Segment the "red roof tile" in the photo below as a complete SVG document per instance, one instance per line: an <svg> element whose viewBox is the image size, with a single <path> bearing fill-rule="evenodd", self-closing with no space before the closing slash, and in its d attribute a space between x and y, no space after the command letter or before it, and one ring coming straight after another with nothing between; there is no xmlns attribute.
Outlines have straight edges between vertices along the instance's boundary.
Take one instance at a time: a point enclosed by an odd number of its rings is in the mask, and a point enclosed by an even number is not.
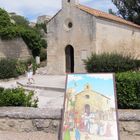
<svg viewBox="0 0 140 140"><path fill-rule="evenodd" d="M129 21L122 19L121 17L115 16L111 14L106 13L101 11L90 8L82 5L77 5L78 8L86 12L95 16L96 17L104 18L107 19L121 23L132 26L138 28L140 28L140 26Z"/></svg>

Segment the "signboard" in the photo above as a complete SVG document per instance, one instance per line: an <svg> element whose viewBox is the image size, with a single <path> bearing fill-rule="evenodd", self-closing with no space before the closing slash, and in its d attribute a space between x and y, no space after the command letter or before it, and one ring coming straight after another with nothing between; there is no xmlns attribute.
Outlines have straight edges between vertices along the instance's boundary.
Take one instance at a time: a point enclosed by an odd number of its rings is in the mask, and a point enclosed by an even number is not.
<svg viewBox="0 0 140 140"><path fill-rule="evenodd" d="M116 108L116 98L114 84L114 79L113 74L69 74L67 77L66 91L65 95L64 112L62 130L62 140L117 140L119 139L118 132L118 128Z"/></svg>

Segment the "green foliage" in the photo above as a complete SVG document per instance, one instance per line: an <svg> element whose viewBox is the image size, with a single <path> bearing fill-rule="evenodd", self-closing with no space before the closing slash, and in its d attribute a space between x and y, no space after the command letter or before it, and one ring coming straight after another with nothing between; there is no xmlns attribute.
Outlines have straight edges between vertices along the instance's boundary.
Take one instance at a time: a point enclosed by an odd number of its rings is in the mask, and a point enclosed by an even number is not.
<svg viewBox="0 0 140 140"><path fill-rule="evenodd" d="M140 60L136 60L131 58L132 57L127 56L123 56L119 54L107 54L103 53L105 54L95 55L97 54L92 54L91 57L90 57L86 60L84 62L86 66L86 70L89 72L123 72L131 70L137 70L140 66Z"/></svg>
<svg viewBox="0 0 140 140"><path fill-rule="evenodd" d="M111 9L108 10L109 14L116 15L116 13Z"/></svg>
<svg viewBox="0 0 140 140"><path fill-rule="evenodd" d="M47 50L42 48L40 54L40 61L43 61L47 59Z"/></svg>
<svg viewBox="0 0 140 140"><path fill-rule="evenodd" d="M11 18L14 20L17 25L24 26L28 27L29 26L29 22L25 17L18 15L13 15Z"/></svg>
<svg viewBox="0 0 140 140"><path fill-rule="evenodd" d="M3 59L0 61L0 79L5 79L15 77L19 76L18 75L18 74L16 70L16 61L15 60L11 60L7 59L9 60Z"/></svg>
<svg viewBox="0 0 140 140"><path fill-rule="evenodd" d="M140 25L140 0L112 0L112 1L118 9L118 13L125 19L133 22Z"/></svg>
<svg viewBox="0 0 140 140"><path fill-rule="evenodd" d="M129 109L127 108L136 109L140 109L140 72L137 73L133 72L134 73L130 72L125 72L127 73L120 73L116 74L116 85L117 91L118 103L118 107L121 109Z"/></svg>
<svg viewBox="0 0 140 140"><path fill-rule="evenodd" d="M42 45L42 41L41 37L36 30L30 29L26 29L28 30L23 30L21 34L22 37L25 42L28 46L33 52L34 57L35 56L38 56L40 52L41 47L44 47ZM36 51L36 55L35 53Z"/></svg>
<svg viewBox="0 0 140 140"><path fill-rule="evenodd" d="M0 87L0 92L3 92L4 90L4 88L2 87Z"/></svg>
<svg viewBox="0 0 140 140"><path fill-rule="evenodd" d="M0 8L0 29L4 28L2 27L7 27L12 25L10 19L10 18L8 14L5 10Z"/></svg>
<svg viewBox="0 0 140 140"><path fill-rule="evenodd" d="M46 48L47 47L47 43L46 42L42 37L39 31L35 29L31 28L28 25L27 27L28 22L24 17L20 16L14 16L12 17L16 20L16 24L15 25L10 22L10 18L7 12L0 8L0 36L1 38L6 40L7 39L12 39L18 37L22 37L25 42L30 49L32 50L33 54L33 56L39 56L40 52L41 47L42 48Z"/></svg>
<svg viewBox="0 0 140 140"><path fill-rule="evenodd" d="M37 107L38 99L33 99L34 93L31 91L27 93L25 93L25 90L21 88L18 88L14 89L6 89L0 90L0 107L5 106L17 106L32 107Z"/></svg>
<svg viewBox="0 0 140 140"><path fill-rule="evenodd" d="M39 30L43 29L46 34L47 32L47 28L45 23L40 23L42 24L36 24L36 29Z"/></svg>
<svg viewBox="0 0 140 140"><path fill-rule="evenodd" d="M19 75L20 75L24 74L27 69L27 62L21 61L16 61L16 70L18 74Z"/></svg>
<svg viewBox="0 0 140 140"><path fill-rule="evenodd" d="M20 27L13 25L14 26L9 26L5 28L0 29L0 35L1 39L5 40L9 39L13 39L19 37L21 37L20 29L22 29Z"/></svg>
<svg viewBox="0 0 140 140"><path fill-rule="evenodd" d="M47 41L44 39L41 40L42 48L47 48Z"/></svg>
<svg viewBox="0 0 140 140"><path fill-rule="evenodd" d="M0 60L0 79L6 79L10 78L17 77L20 75L25 73L26 67L27 64L21 61L9 59L4 59Z"/></svg>

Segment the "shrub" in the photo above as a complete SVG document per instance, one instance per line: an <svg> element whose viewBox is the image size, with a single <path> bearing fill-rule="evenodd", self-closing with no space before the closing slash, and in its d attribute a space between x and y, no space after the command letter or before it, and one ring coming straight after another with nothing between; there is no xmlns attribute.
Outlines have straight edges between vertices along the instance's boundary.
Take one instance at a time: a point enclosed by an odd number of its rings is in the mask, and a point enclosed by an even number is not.
<svg viewBox="0 0 140 140"><path fill-rule="evenodd" d="M2 59L1 61L0 59L0 79L5 79L15 77L19 76L18 75L18 74L16 70L16 61L15 60L11 60L7 59L6 61L6 59Z"/></svg>
<svg viewBox="0 0 140 140"><path fill-rule="evenodd" d="M0 29L4 27L12 26L11 25L10 18L8 14L5 10L0 8Z"/></svg>
<svg viewBox="0 0 140 140"><path fill-rule="evenodd" d="M19 75L20 75L24 74L27 69L27 62L19 61L17 61L16 64L16 70L18 74Z"/></svg>
<svg viewBox="0 0 140 140"><path fill-rule="evenodd" d="M37 107L38 99L33 99L34 94L31 90L31 92L25 93L25 90L21 88L18 88L14 89L8 89L0 90L0 107L5 106L17 106L32 107Z"/></svg>
<svg viewBox="0 0 140 140"><path fill-rule="evenodd" d="M0 29L0 35L1 39L6 40L13 39L19 37L21 37L20 32L20 28L16 26L11 26L4 28Z"/></svg>
<svg viewBox="0 0 140 140"><path fill-rule="evenodd" d="M17 77L20 75L24 74L26 70L26 64L27 66L26 62L24 62L16 60L12 59L14 60L10 59L4 59L0 60L0 79L5 79Z"/></svg>
<svg viewBox="0 0 140 140"><path fill-rule="evenodd" d="M98 55L96 54L92 54L91 57L90 57L86 60L84 62L86 66L86 70L89 72L123 72L131 70L137 70L140 66L140 60L136 60L131 58L132 57L127 56L123 56L119 54L109 54L105 53L103 54Z"/></svg>
<svg viewBox="0 0 140 140"><path fill-rule="evenodd" d="M47 59L47 50L42 48L40 54L40 61L43 61Z"/></svg>
<svg viewBox="0 0 140 140"><path fill-rule="evenodd" d="M140 109L140 71L139 73L137 72L138 73L132 72L134 73L130 72L125 72L127 73L120 73L116 74L116 85L118 101L118 107L122 109L129 109L127 108L136 109Z"/></svg>

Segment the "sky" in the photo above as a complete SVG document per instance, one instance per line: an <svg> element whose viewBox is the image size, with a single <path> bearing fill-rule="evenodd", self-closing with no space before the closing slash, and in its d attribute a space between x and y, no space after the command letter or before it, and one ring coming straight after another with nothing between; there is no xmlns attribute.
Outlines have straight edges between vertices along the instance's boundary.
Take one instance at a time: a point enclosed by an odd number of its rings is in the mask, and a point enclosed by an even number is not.
<svg viewBox="0 0 140 140"><path fill-rule="evenodd" d="M14 12L25 17L29 20L35 22L38 16L44 15L48 15L52 16L56 14L61 8L61 0L0 0L0 8L2 8L9 12ZM108 9L114 9L112 10L117 11L116 7L114 5L111 1L112 0L79 0L80 4L82 4L90 7L96 9L101 10L107 12L108 12Z"/></svg>
<svg viewBox="0 0 140 140"><path fill-rule="evenodd" d="M68 83L67 88L73 88L77 91L75 92L78 93L82 91L83 91L84 86L88 84L90 84L92 86L92 90L100 93L108 97L113 95L114 93L114 87L113 78L112 74L83 74L85 75L81 74L71 74L69 75L68 76Z"/></svg>
<svg viewBox="0 0 140 140"><path fill-rule="evenodd" d="M85 85L89 84L92 88L92 90L105 96L110 98L111 100L112 107L113 106L115 106L114 101L115 103L115 97L114 99L115 95L114 97L115 93L114 92L115 90L113 76L112 74L70 74L69 76L68 74L67 89L71 89L71 88L75 90L75 94L77 94L84 90Z"/></svg>

